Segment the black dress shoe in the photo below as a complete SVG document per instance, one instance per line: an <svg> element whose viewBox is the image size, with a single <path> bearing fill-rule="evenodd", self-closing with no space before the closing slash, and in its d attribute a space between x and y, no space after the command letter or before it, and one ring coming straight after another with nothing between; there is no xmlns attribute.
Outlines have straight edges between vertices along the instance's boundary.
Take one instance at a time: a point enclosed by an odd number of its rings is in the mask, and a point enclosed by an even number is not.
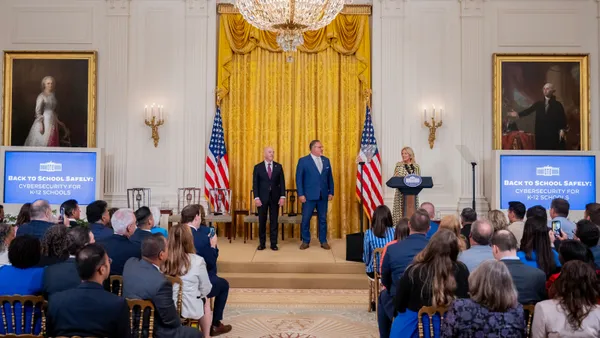
<svg viewBox="0 0 600 338"><path fill-rule="evenodd" d="M258 246L257 250L261 250L261 251L266 249L266 246L261 244L261 245Z"/></svg>
<svg viewBox="0 0 600 338"><path fill-rule="evenodd" d="M278 249L277 245L271 245L271 250L276 251L278 251Z"/></svg>

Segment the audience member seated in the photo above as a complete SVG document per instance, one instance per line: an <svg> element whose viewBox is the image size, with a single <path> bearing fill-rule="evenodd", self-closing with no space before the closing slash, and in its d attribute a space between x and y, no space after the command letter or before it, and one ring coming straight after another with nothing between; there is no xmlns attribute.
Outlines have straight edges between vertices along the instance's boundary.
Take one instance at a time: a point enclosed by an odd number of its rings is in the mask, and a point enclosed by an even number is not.
<svg viewBox="0 0 600 338"><path fill-rule="evenodd" d="M527 209L526 216L527 219L534 218L540 218L545 223L547 223L548 219L547 211L546 210L543 206L539 205L535 205Z"/></svg>
<svg viewBox="0 0 600 338"><path fill-rule="evenodd" d="M576 240L566 240L561 243L559 250L559 259L560 263L564 266L568 262L573 260L577 260L582 261L588 264L594 268L596 268L592 254L590 250L582 243ZM546 283L546 288L548 292L549 298L553 298L556 292L553 286L560 274L560 272L551 275L548 279Z"/></svg>
<svg viewBox="0 0 600 338"><path fill-rule="evenodd" d="M453 215L447 215L442 218L440 222L439 229L446 229L451 231L455 233L459 239L459 249L462 253L462 251L466 250L467 246L467 240L461 234L461 227L460 222L457 216Z"/></svg>
<svg viewBox="0 0 600 338"><path fill-rule="evenodd" d="M183 283L182 302L182 310L181 314L183 318L195 320L200 320L200 327L204 333L205 338L209 338L212 321L212 311L210 307L210 302L206 302L206 298L210 292L212 287L208 274L205 261L201 256L197 255L193 242L192 229L183 223L172 228L168 236L168 257L162 269L164 274L169 276L180 277ZM173 285L173 299L176 303L180 285Z"/></svg>
<svg viewBox="0 0 600 338"><path fill-rule="evenodd" d="M515 235L511 232L507 230L500 230L493 235L491 242L493 255L498 260L506 265L512 277L512 280L517 290L519 304L534 304L547 298L545 286L546 276L544 272L539 269L530 266L523 263L517 255L517 241Z"/></svg>
<svg viewBox="0 0 600 338"><path fill-rule="evenodd" d="M102 284L108 278L110 269L110 259L103 248L96 244L91 244L79 250L75 262L79 278L83 282L73 289L66 291L59 292L51 296L47 315L48 335L53 337L58 336L102 337L117 338L130 336L129 308L125 300L104 290Z"/></svg>
<svg viewBox="0 0 600 338"><path fill-rule="evenodd" d="M429 241L425 249L415 256L413 263L410 265L397 283L397 293L394 300L395 306L395 318L393 322L390 337L413 337L417 332L418 311L424 306L448 306L456 298L468 298L469 284L468 285L469 272L466 266L457 260L459 252L458 243L458 238L453 232L444 229L437 231Z"/></svg>
<svg viewBox="0 0 600 338"><path fill-rule="evenodd" d="M151 236L152 234L151 230L154 223L154 219L152 214L149 208L145 206L141 206L138 210L135 211L135 215L137 224L137 228L134 233L130 238L130 241L136 244L141 245L142 241L147 237Z"/></svg>
<svg viewBox="0 0 600 338"><path fill-rule="evenodd" d="M551 237L554 237L553 231L548 229L546 221L540 217L528 217L525 223L524 231L521 243L520 250L516 253L522 262L530 266L541 269L548 276L556 272L557 268L561 266L558 258L558 254L552 247Z"/></svg>
<svg viewBox="0 0 600 338"><path fill-rule="evenodd" d="M569 239L572 239L576 228L575 224L567 218L569 213L570 205L568 201L561 198L557 198L552 200L549 212L550 214L551 220L548 221L548 228L551 228L551 221L560 221L561 225L561 230L567 235Z"/></svg>
<svg viewBox="0 0 600 338"><path fill-rule="evenodd" d="M470 245L470 249L467 250L460 253L458 259L467 266L469 272L473 272L479 264L486 260L493 260L494 258L490 244L491 238L494 232L494 228L490 221L481 219L474 222L471 227L471 233L469 237Z"/></svg>
<svg viewBox="0 0 600 338"><path fill-rule="evenodd" d="M404 239L409 236L409 219L407 218L402 218L399 222L395 227L394 236L394 240L391 241L386 244L381 255L380 260L380 266L384 265L383 264L383 259L386 253L389 246L403 240Z"/></svg>
<svg viewBox="0 0 600 338"><path fill-rule="evenodd" d="M430 202L425 202L421 204L420 208L426 210L429 216L430 220L430 228L426 236L428 240L429 239L433 236L433 234L437 231L439 227L438 223L434 222L435 216L435 206Z"/></svg>
<svg viewBox="0 0 600 338"><path fill-rule="evenodd" d="M97 242L102 245L111 259L112 260L111 265L110 275L122 275L124 266L128 259L133 257L137 258L141 258L141 246L130 241L129 239L136 230L136 219L134 213L131 209L119 209L112 215L111 222L114 234Z"/></svg>
<svg viewBox="0 0 600 338"><path fill-rule="evenodd" d="M514 201L509 202L508 215L508 219L510 223L508 228L515 236L518 244L521 240L523 234L524 226L524 222L523 220L525 216L526 210L525 206L522 202Z"/></svg>
<svg viewBox="0 0 600 338"><path fill-rule="evenodd" d="M113 207L108 209L109 213L109 221L106 225L107 228L112 229L113 229L111 222L112 217L117 210L119 210L119 208Z"/></svg>
<svg viewBox="0 0 600 338"><path fill-rule="evenodd" d="M600 226L600 203L594 203L596 202L592 203L588 203L585 208L584 215L584 219L589 220L593 223L599 226Z"/></svg>
<svg viewBox="0 0 600 338"><path fill-rule="evenodd" d="M77 269L75 259L77 253L87 245L94 243L94 238L92 233L88 227L82 226L76 226L69 229L66 236L66 240L68 245L68 259L62 262L47 267L45 271L43 285L43 291L47 298L58 292L71 289L80 285L81 281ZM64 225L60 224L56 226L64 227Z"/></svg>
<svg viewBox="0 0 600 338"><path fill-rule="evenodd" d="M599 243L600 239L600 228L595 224L588 220L582 220L578 222L577 221L574 239L581 241L591 252L595 262L596 266L600 267L600 247Z"/></svg>
<svg viewBox="0 0 600 338"><path fill-rule="evenodd" d="M476 221L478 216L475 210L471 208L464 208L461 212L460 216L461 218L461 227L462 225L461 233L467 241L466 240L467 248L467 249L470 248L470 243L468 240L469 237L471 232L471 227L472 223Z"/></svg>
<svg viewBox="0 0 600 338"><path fill-rule="evenodd" d="M487 215L487 217L488 221L492 224L494 232L497 231L507 229L509 224L508 220L503 212L499 210L490 210Z"/></svg>
<svg viewBox="0 0 600 338"><path fill-rule="evenodd" d="M584 337L595 338L600 337L600 307L597 303L600 296L600 285L594 269L587 263L578 260L574 260L566 263L563 267L560 275L554 285L556 292L555 298L537 303L535 307L531 338L560 337Z"/></svg>
<svg viewBox="0 0 600 338"><path fill-rule="evenodd" d="M64 219L63 221L65 225L72 227L78 225L78 221L81 215L81 211L77 201L73 199L71 199L62 203L60 207L61 210L64 215Z"/></svg>
<svg viewBox="0 0 600 338"><path fill-rule="evenodd" d="M9 246L9 257L10 265L5 265L0 268L0 296L27 295L39 295L42 290L42 280L44 272L43 268L36 267L37 262L39 262L41 254L40 240L30 235L23 235L14 239ZM28 324L24 333L20 325L21 309L22 308L18 307L11 311L11 306L7 303L0 308L0 336L6 333L15 333L19 334L26 333L31 333ZM31 305L26 305L25 318L25 323L31 323ZM37 335L41 330L41 321L36 321L33 332ZM6 318L11 318L11 312L15 314L13 318L17 318L17 325L12 324L12 320L4 322Z"/></svg>
<svg viewBox="0 0 600 338"><path fill-rule="evenodd" d="M99 241L111 236L113 233L112 229L108 228L106 225L110 222L110 218L108 210L108 206L106 202L102 200L98 200L89 204L86 208L86 214L88 223L91 230L94 235L95 240Z"/></svg>
<svg viewBox="0 0 600 338"><path fill-rule="evenodd" d="M29 213L30 213L31 221L27 223L20 226L17 231L17 236L27 235L31 235L39 240L41 240L48 229L56 223L52 222L54 218L52 214L51 208L47 200L40 200L33 201Z"/></svg>
<svg viewBox="0 0 600 338"><path fill-rule="evenodd" d="M518 302L517 293L507 266L497 261L489 260L481 263L468 279L470 299L458 299L453 301L441 324L441 337L457 338L486 337L508 338L525 336L525 321L523 307Z"/></svg>
<svg viewBox="0 0 600 338"><path fill-rule="evenodd" d="M4 223L0 223L0 267L4 265L10 264L8 256L8 248L10 244L16 235L16 229L12 225Z"/></svg>
<svg viewBox="0 0 600 338"><path fill-rule="evenodd" d="M395 234L395 230L393 226L393 221L392 214L389 208L384 205L380 205L374 210L371 224L371 228L366 230L364 235L363 260L366 266L366 273L369 278L374 279L374 257L373 259L374 250L380 248L384 248L386 244L393 240ZM380 273L380 265L377 268Z"/></svg>
<svg viewBox="0 0 600 338"><path fill-rule="evenodd" d="M168 256L167 240L161 234L153 234L142 241L141 250L142 259L132 258L126 262L123 273L123 297L130 299L135 299L150 300L153 304L155 309L154 330L154 337L159 338L174 338L202 337L202 333L195 328L182 326L180 318L173 300L173 289L171 284L161 272L160 270Z"/></svg>
<svg viewBox="0 0 600 338"><path fill-rule="evenodd" d="M152 207L150 207L150 209L152 213L154 221L154 224L151 230L152 233L161 233L165 238L169 235L166 229L160 227L161 214L159 208L155 206Z"/></svg>
<svg viewBox="0 0 600 338"><path fill-rule="evenodd" d="M392 320L394 317L394 304L393 300L396 294L396 283L404 273L407 268L412 262L416 255L426 247L428 242L426 235L429 230L430 224L430 220L428 212L422 209L417 209L410 219L409 224L409 236L395 244L389 246L384 256L382 267L382 273L381 281L385 289L379 294L378 324L381 337L389 337L391 328Z"/></svg>
<svg viewBox="0 0 600 338"><path fill-rule="evenodd" d="M191 229L194 239L194 244L197 254L201 256L205 260L209 277L212 287L210 294L206 297L210 298L214 297L213 321L211 329L210 335L214 336L231 331L231 325L225 325L222 323L224 311L228 297L230 287L228 281L217 276L217 261L219 253L217 236L211 236L210 228L205 226L200 226L205 222L203 208L197 204L192 204L183 208L181 215L181 224L187 224Z"/></svg>
<svg viewBox="0 0 600 338"><path fill-rule="evenodd" d="M30 211L31 205L31 203L25 203L20 209L19 214L18 212L17 218L15 224L18 227L31 221Z"/></svg>
<svg viewBox="0 0 600 338"><path fill-rule="evenodd" d="M39 263L38 264L39 267L45 267L62 262L68 259L69 255L67 239L67 227L63 224L55 224L48 229L41 241L41 251L42 255Z"/></svg>

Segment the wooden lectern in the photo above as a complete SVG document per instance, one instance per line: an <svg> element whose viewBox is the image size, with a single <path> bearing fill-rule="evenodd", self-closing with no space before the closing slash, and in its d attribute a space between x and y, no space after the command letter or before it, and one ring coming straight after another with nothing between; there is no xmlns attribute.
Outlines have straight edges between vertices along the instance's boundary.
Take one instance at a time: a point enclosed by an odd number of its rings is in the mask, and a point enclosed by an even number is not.
<svg viewBox="0 0 600 338"><path fill-rule="evenodd" d="M414 214L415 210L415 201L416 197L424 188L428 189L433 187L433 182L431 177L421 177L422 180L420 184L416 186L410 186L404 183L404 177L391 177L386 183L387 186L391 188L398 189L403 196L403 217L410 218Z"/></svg>

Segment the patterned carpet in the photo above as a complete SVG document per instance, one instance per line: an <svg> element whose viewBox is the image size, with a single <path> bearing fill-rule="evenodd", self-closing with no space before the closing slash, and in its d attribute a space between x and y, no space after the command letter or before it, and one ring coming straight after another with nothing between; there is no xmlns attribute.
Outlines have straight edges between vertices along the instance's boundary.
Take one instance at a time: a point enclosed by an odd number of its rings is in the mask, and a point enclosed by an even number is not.
<svg viewBox="0 0 600 338"><path fill-rule="evenodd" d="M367 301L368 295L366 290L309 290L287 289L231 289L224 322L233 325L233 330L225 338L345 338L350 337L357 338L378 337L376 318L375 313L367 313Z"/></svg>

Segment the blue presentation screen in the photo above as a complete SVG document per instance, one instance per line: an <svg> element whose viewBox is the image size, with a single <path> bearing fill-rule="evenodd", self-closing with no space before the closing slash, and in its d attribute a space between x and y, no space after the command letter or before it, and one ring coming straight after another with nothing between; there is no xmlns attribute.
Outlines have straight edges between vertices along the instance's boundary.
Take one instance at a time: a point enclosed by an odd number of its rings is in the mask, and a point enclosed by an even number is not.
<svg viewBox="0 0 600 338"><path fill-rule="evenodd" d="M509 201L521 201L528 208L535 205L540 205L548 209L552 200L556 198L562 198L568 201L572 210L584 210L587 203L596 202L595 156L519 155L500 155L500 195L501 209L508 209Z"/></svg>
<svg viewBox="0 0 600 338"><path fill-rule="evenodd" d="M52 204L60 204L69 199L76 199L80 205L87 205L95 200L96 190L96 168L97 154L93 152L77 152L5 151L4 183L4 203L11 204L18 204L31 202L37 199L46 199Z"/></svg>

